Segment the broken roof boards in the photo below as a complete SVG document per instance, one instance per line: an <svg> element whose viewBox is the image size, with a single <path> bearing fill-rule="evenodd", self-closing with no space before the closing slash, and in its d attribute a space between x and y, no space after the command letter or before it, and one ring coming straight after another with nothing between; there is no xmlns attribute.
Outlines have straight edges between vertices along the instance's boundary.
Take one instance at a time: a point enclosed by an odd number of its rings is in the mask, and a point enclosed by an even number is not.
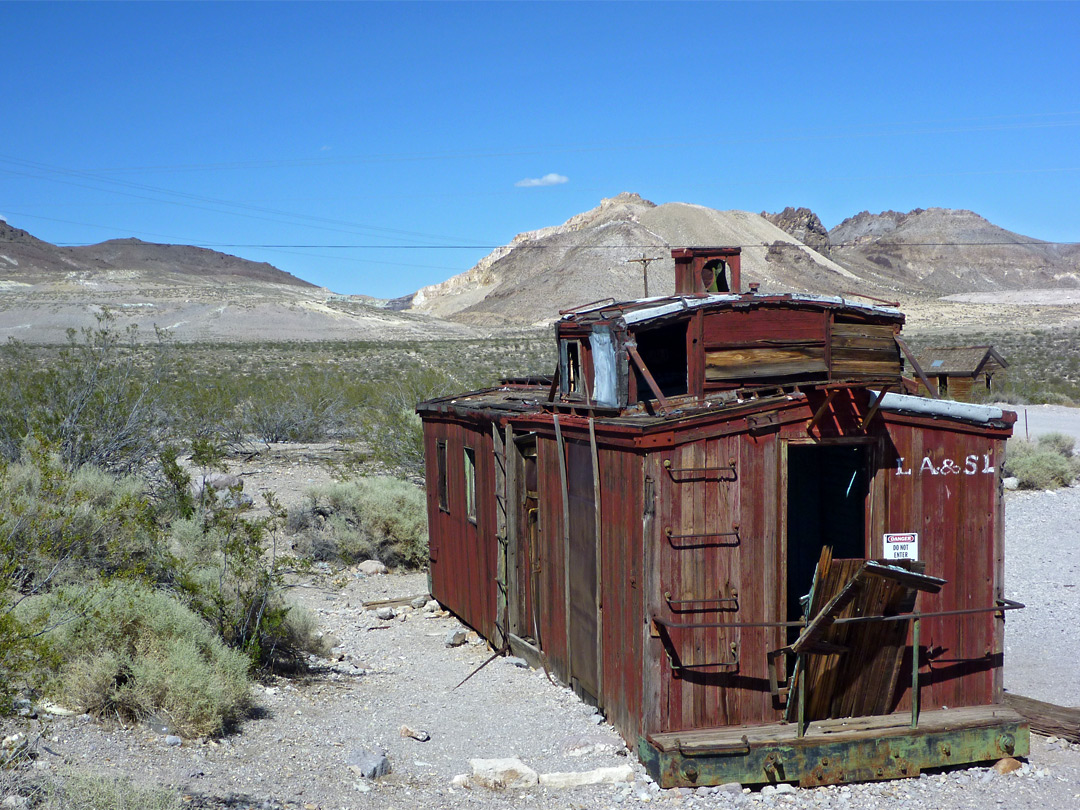
<svg viewBox="0 0 1080 810"><path fill-rule="evenodd" d="M999 465L1015 414L897 395L903 369L896 340L904 315L889 307L865 306L845 299L741 294L737 287L724 294L684 291L672 298L600 303L567 313L556 325L560 365L551 384L520 384L423 402L433 596L490 640L528 657L601 708L664 785L697 785L729 780L822 782L913 775L921 768L1026 751L1026 728L1001 703L1003 621L1003 541ZM893 721L875 720L845 736L851 767L822 767L803 743L786 767L776 767L790 748L786 680L792 662L776 652L796 641L804 621L800 599L809 591L823 546L839 559L882 560L886 535L918 534L918 565L945 582L939 592L918 594L922 641L913 657L907 617L901 633L854 633L864 647L887 637L898 650L883 658L870 648L832 654L885 662L897 685L872 703ZM898 756L867 771L874 736L888 721L901 724L892 744ZM940 724L955 729L956 742L923 756L924 734L943 734ZM933 724L910 726L913 688ZM799 727L812 739L827 717ZM741 729L734 751L726 741L733 729ZM676 742L693 736L692 754Z"/></svg>

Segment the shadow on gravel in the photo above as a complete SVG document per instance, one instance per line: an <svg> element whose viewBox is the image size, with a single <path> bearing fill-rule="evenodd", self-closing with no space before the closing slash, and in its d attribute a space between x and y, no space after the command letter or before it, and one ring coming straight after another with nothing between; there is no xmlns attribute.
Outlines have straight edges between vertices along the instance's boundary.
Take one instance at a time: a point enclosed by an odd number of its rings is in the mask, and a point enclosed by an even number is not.
<svg viewBox="0 0 1080 810"><path fill-rule="evenodd" d="M280 802L276 800L260 800L245 794L235 794L223 797L192 793L184 793L182 799L184 808L196 808L200 810L290 810L301 807L302 803L294 802Z"/></svg>

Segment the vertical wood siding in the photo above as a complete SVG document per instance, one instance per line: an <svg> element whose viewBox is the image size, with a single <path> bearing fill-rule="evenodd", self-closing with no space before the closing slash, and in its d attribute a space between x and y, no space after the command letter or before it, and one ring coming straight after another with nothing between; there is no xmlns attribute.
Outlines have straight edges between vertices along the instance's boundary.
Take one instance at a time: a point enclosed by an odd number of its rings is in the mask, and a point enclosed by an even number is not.
<svg viewBox="0 0 1080 810"><path fill-rule="evenodd" d="M543 594L543 610L540 619L540 637L548 665L556 676L565 683L569 681L569 666L567 642L566 607L565 533L562 486L559 467L559 455L555 437L538 437L537 446L538 479L540 504L539 519L540 570L539 577L540 589Z"/></svg>
<svg viewBox="0 0 1080 810"><path fill-rule="evenodd" d="M775 434L755 437L746 434L702 440L651 455L649 467L656 480L656 521L645 552L651 571L649 612L666 621L679 624L777 621L780 617L776 498L778 445ZM769 692L765 652L782 644L780 631L768 628L673 628L650 641L645 671L658 705L645 718L647 733L770 721L778 717ZM735 598L738 603L705 601ZM685 666L672 667L671 655Z"/></svg>
<svg viewBox="0 0 1080 810"><path fill-rule="evenodd" d="M601 701L608 719L628 740L635 740L641 731L643 687L641 666L645 631L642 538L643 488L642 455L601 448L597 451L600 460L601 524L601 540L600 571L602 676Z"/></svg>
<svg viewBox="0 0 1080 810"><path fill-rule="evenodd" d="M925 612L991 607L1003 592L1003 564L1001 552L1000 463L1005 438L909 424L890 419L886 463L879 472L884 484L886 532L919 531L919 557L926 563L926 573L948 580L939 595L921 594L917 608ZM991 703L1000 700L1000 669L1002 665L1003 620L990 612L965 616L924 619L921 630L921 704L927 708L954 707ZM882 554L881 535L872 538L875 556ZM910 704L909 687L902 692L901 709Z"/></svg>
<svg viewBox="0 0 1080 810"><path fill-rule="evenodd" d="M494 465L491 434L482 428L444 421L428 421L425 439L428 517L433 556L431 564L432 595L485 637L492 638L495 631L496 589L496 556L497 548L494 491ZM464 450L466 446L473 448L476 462L476 522L471 521L466 515ZM440 510L438 502L436 444L440 440L446 441L447 475L449 511Z"/></svg>

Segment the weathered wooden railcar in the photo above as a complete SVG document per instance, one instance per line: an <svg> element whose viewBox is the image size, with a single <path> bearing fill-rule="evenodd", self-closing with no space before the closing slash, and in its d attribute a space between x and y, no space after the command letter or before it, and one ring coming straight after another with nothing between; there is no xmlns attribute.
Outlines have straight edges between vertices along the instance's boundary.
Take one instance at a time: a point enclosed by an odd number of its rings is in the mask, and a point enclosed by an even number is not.
<svg viewBox="0 0 1080 810"><path fill-rule="evenodd" d="M675 250L677 295L626 302L598 302L567 313L556 325L560 366L549 385L524 381L420 404L426 443L432 594L489 640L541 665L603 711L663 786L793 781L806 785L915 775L926 768L1027 753L1027 726L1001 703L1004 616L1003 527L999 464L1016 415L991 408L895 394L902 386L901 312L838 298L740 293L738 249Z"/></svg>

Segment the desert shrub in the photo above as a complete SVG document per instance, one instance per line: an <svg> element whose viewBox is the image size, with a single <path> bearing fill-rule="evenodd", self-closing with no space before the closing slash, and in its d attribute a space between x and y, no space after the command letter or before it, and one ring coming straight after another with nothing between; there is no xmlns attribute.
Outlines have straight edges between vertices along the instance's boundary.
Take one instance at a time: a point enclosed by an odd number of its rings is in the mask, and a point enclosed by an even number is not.
<svg viewBox="0 0 1080 810"><path fill-rule="evenodd" d="M296 550L317 559L338 560L348 563L370 558L379 560L390 566L421 567L427 564L427 537L426 500L422 491L408 482L381 476L338 482L312 492L310 505L294 511L290 519L292 525L302 527L295 541Z"/></svg>
<svg viewBox="0 0 1080 810"><path fill-rule="evenodd" d="M365 413L365 432L376 459L396 472L417 478L422 477L424 469L424 441L421 421L415 410L417 404L424 400L460 392L465 389L461 382L451 375L436 369L422 367L404 369L398 379L383 386L372 406Z"/></svg>
<svg viewBox="0 0 1080 810"><path fill-rule="evenodd" d="M19 604L36 595L48 593L60 585L105 575L165 577L171 567L141 481L131 476L119 479L87 466L73 472L66 470L56 452L32 440L25 441L21 462L0 464L0 501L5 505L0 514L0 715L9 712L15 691L35 686L47 664L46 652L38 641L47 625L20 617ZM73 615L78 612L77 606L69 605Z"/></svg>
<svg viewBox="0 0 1080 810"><path fill-rule="evenodd" d="M176 562L176 583L187 604L208 622L227 644L244 652L255 667L273 671L295 671L302 668L306 653L320 651L316 629L283 598L285 567L276 552L277 533L284 518L282 510L271 499L269 516L252 516L252 506L231 493L224 499L207 490L199 507L191 517L174 520L170 528L170 550Z"/></svg>
<svg viewBox="0 0 1080 810"><path fill-rule="evenodd" d="M201 367L190 357L184 357L178 365L183 371L172 376L168 383L171 425L175 434L221 442L236 446L251 442L318 442L354 436L359 426L358 412L368 399L368 384L360 378L310 364L284 361L248 368L244 357L233 353L233 368Z"/></svg>
<svg viewBox="0 0 1080 810"><path fill-rule="evenodd" d="M100 316L97 329L70 330L68 343L50 363L43 363L35 350L13 340L0 350L0 452L11 461L17 459L26 436L35 435L56 447L65 465L72 470L88 464L115 472L130 473L154 460L163 437L164 415L159 380L170 359L167 347L161 340L148 346L138 344L136 328L117 330L114 317L107 312Z"/></svg>
<svg viewBox="0 0 1080 810"><path fill-rule="evenodd" d="M308 389L293 387L279 392L273 396L255 396L240 403L236 418L236 432L262 442L270 443L283 442L313 442L322 441L341 432L348 420L349 412L343 400L331 393L322 393Z"/></svg>
<svg viewBox="0 0 1080 810"><path fill-rule="evenodd" d="M137 785L128 779L118 779L82 773L70 773L61 780L51 780L42 787L40 810L177 810L184 806L180 796L176 791Z"/></svg>
<svg viewBox="0 0 1080 810"><path fill-rule="evenodd" d="M5 504L0 516L0 577L23 593L48 589L55 583L84 578L88 573L137 574L161 579L170 567L144 481L132 476L116 477L87 465L72 471L65 468L58 451L31 438L25 442L20 462L0 467L0 501Z"/></svg>
<svg viewBox="0 0 1080 810"><path fill-rule="evenodd" d="M59 701L96 715L136 719L155 715L167 717L177 733L187 736L215 735L240 718L249 705L248 660L240 651L229 649L204 621L172 595L136 581L117 581L73 590L76 601L87 606L73 617L68 612L72 594L52 594L23 604L28 616L45 616L51 627L44 636L60 662L46 688Z"/></svg>
<svg viewBox="0 0 1080 810"><path fill-rule="evenodd" d="M1054 489L1064 486L1069 486L1078 473L1071 459L1062 453L1065 444L1054 438L1047 442L1033 443L1014 438L1008 441L1004 470L1005 474L1016 477L1020 489Z"/></svg>
<svg viewBox="0 0 1080 810"><path fill-rule="evenodd" d="M1045 450L1057 453L1066 458L1072 457L1074 452L1075 442L1074 438L1063 433L1057 432L1053 432L1041 435L1037 438L1038 444L1040 450Z"/></svg>

